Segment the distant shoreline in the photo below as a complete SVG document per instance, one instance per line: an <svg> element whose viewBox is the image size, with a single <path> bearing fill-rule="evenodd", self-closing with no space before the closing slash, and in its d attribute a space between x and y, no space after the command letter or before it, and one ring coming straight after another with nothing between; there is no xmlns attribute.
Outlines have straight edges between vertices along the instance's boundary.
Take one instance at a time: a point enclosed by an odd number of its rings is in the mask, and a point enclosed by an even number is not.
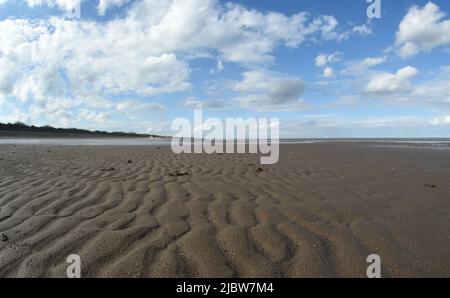
<svg viewBox="0 0 450 298"><path fill-rule="evenodd" d="M61 138L106 138L145 138L166 139L170 137L164 136L149 135L137 134L129 134L125 133L121 134L117 134L109 133L111 134L81 133L62 133L54 132L56 133L48 132L38 132L16 131L0 131L0 138Z"/></svg>
<svg viewBox="0 0 450 298"><path fill-rule="evenodd" d="M48 125L40 126L28 125L21 122L14 123L0 123L0 137L7 138L105 138L116 137L133 138L166 138L168 137L148 134L142 134L131 132L120 132L122 131L110 132L97 130L93 131L85 129L71 128L56 128Z"/></svg>

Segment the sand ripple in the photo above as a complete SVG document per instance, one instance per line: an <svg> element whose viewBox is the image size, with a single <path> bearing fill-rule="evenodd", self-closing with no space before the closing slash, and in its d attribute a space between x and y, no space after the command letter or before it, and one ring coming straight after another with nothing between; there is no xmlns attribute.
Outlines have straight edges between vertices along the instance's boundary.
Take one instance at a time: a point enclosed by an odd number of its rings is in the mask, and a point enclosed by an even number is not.
<svg viewBox="0 0 450 298"><path fill-rule="evenodd" d="M381 255L384 276L450 276L450 159L447 153L437 151L378 148L341 144L283 145L280 162L273 166L260 166L258 155L173 155L168 147L75 147L2 145L0 155L0 232L8 236L8 241L0 241L0 277L64 277L66 268L65 258L74 252L81 256L83 277L308 277L365 276L367 255L374 253ZM426 183L436 184L434 189L423 187Z"/></svg>

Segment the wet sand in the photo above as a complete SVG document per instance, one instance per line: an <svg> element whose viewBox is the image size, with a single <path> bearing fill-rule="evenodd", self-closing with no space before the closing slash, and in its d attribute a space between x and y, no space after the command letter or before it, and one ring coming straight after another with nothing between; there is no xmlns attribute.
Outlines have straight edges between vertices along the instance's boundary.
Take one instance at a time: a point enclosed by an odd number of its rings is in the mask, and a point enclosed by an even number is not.
<svg viewBox="0 0 450 298"><path fill-rule="evenodd" d="M81 255L82 277L366 277L366 256L374 253L381 256L382 277L450 277L450 150L411 148L341 142L335 143L281 145L279 163L269 166L259 166L259 156L246 154L173 154L169 146L66 146L0 145L0 277L65 277L67 255L76 254Z"/></svg>

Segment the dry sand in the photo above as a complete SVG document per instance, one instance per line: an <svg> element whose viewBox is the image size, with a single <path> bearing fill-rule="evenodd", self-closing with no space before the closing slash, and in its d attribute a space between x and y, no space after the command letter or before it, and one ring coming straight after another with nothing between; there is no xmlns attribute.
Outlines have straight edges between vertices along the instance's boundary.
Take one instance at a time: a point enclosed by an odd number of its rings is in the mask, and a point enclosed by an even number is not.
<svg viewBox="0 0 450 298"><path fill-rule="evenodd" d="M450 277L450 150L441 150L376 147L366 144L326 143L322 144L282 145L279 164L260 167L258 155L198 154L174 155L168 146L121 147L0 146L0 234L0 277L65 277L67 255L76 253L81 256L83 277L365 277L367 266L366 257L373 252L381 256L383 277Z"/></svg>

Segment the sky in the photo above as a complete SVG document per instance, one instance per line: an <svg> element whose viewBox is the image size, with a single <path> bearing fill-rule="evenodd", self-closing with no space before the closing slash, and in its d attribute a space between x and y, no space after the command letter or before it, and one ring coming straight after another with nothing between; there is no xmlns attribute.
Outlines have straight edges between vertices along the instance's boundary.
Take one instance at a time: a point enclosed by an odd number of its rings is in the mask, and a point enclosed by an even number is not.
<svg viewBox="0 0 450 298"><path fill-rule="evenodd" d="M171 121L179 116L193 119L194 109L202 109L204 117L233 118L280 118L280 137L291 138L368 137L450 137L450 2L446 0L381 1L381 18L368 18L366 0L331 1L327 0L246 0L222 1L214 0L0 0L0 122L23 122L29 124L171 135Z"/></svg>

